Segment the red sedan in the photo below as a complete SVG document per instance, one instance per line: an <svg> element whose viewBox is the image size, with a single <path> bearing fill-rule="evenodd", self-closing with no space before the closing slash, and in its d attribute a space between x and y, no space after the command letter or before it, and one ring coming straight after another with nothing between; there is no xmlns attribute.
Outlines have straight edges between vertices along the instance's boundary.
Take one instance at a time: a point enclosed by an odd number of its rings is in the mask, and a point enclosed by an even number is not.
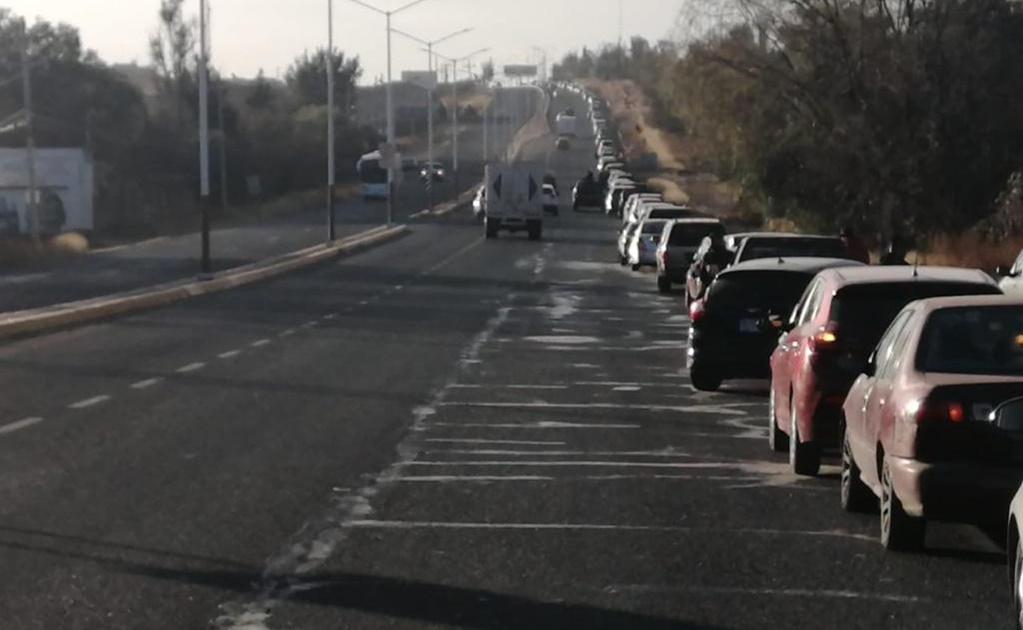
<svg viewBox="0 0 1023 630"><path fill-rule="evenodd" d="M1004 401L1023 395L1023 300L996 296L928 299L912 303L899 313L881 340L864 373L855 382L843 407L846 423L842 457L841 505L848 511L868 511L880 501L880 542L890 550L909 550L922 546L928 520L970 523L1002 529L1012 499L1023 478L1023 432L991 420L992 410Z"/></svg>
<svg viewBox="0 0 1023 630"><path fill-rule="evenodd" d="M822 271L809 286L794 311L771 357L771 392L769 418L769 441L772 449L781 452L788 450L793 471L797 474L814 475L819 471L822 449L839 449L841 433L841 406L849 389L867 358L890 323L903 307L914 300L939 296L1001 294L990 276L977 270L935 267L842 267Z"/></svg>

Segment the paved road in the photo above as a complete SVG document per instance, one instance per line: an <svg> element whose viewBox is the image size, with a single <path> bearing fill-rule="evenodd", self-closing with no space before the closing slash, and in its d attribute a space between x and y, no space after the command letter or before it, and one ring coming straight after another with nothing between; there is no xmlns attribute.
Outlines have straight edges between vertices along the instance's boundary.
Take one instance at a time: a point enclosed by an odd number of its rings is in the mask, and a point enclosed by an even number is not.
<svg viewBox="0 0 1023 630"><path fill-rule="evenodd" d="M198 271L199 234L190 234L72 259L61 259L10 269L0 275L0 313L81 299L158 284L192 276ZM220 270L250 263L324 242L326 238L326 209L317 209L247 225L214 230L211 237L214 269ZM491 107L492 123L488 140L494 151L507 145L519 127L534 114L541 100L538 91L532 88L498 89ZM340 203L337 210L338 232L341 237L359 232L386 221L386 203L357 199ZM460 188L464 190L482 178L483 124L467 124L460 136ZM404 221L427 206L427 196L416 174L409 173L400 187L395 206L395 221ZM436 143L435 155L451 168L452 143L449 137ZM452 199L455 193L453 180L436 185L434 203ZM413 157L426 159L425 150L413 152Z"/></svg>
<svg viewBox="0 0 1023 630"><path fill-rule="evenodd" d="M688 325L678 296L659 296L652 280L612 264L613 226L602 216L565 214L547 225L541 244L513 236L487 242L467 215L416 226L411 236L348 260L116 321L0 346L0 424L27 421L0 431L0 626L6 629L263 628L353 629L500 628L1006 628L1012 606L1000 558L974 529L935 527L924 555L885 554L876 540L876 517L848 517L839 511L837 468L830 464L821 479L795 479L767 448L765 383L738 383L717 394L696 394L686 384L682 349ZM586 145L549 158L563 180L586 165Z"/></svg>

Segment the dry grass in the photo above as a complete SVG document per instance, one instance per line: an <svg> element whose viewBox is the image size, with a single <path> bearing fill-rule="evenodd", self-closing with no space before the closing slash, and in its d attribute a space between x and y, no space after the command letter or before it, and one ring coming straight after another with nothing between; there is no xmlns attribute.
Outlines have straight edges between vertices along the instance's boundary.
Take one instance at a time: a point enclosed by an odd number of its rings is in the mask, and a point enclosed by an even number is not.
<svg viewBox="0 0 1023 630"><path fill-rule="evenodd" d="M38 250L29 239L25 237L7 237L0 239L0 267L2 267L50 258L71 256L86 253L89 249L89 240L84 236L77 233L67 233L43 239Z"/></svg>
<svg viewBox="0 0 1023 630"><path fill-rule="evenodd" d="M620 129L625 152L632 160L650 152L657 156L658 172L649 174L648 182L671 202L684 203L707 210L721 217L730 217L736 213L740 197L738 189L729 183L720 181L714 174L689 172L687 164L698 162L685 142L675 134L660 129L653 122L654 116L651 103L640 88L629 80L608 81L590 80L585 85L606 100L610 110Z"/></svg>
<svg viewBox="0 0 1023 630"><path fill-rule="evenodd" d="M913 261L918 253L921 264L938 265L975 268L992 272L998 265L1011 265L1023 248L1023 237L1009 238L995 241L983 239L980 235L972 233L955 235L941 235L934 237L918 252L911 252L907 260Z"/></svg>

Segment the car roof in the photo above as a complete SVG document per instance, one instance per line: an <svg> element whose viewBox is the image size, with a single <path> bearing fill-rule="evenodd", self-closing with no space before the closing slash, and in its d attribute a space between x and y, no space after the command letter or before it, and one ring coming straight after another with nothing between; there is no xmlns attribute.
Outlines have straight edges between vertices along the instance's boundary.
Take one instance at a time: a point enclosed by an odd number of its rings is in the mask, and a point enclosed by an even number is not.
<svg viewBox="0 0 1023 630"><path fill-rule="evenodd" d="M723 223L719 219L711 217L690 217L686 218L671 219L670 221L672 225L677 224L719 224Z"/></svg>
<svg viewBox="0 0 1023 630"><path fill-rule="evenodd" d="M862 263L846 259L815 257L798 257L784 258L770 257L738 263L721 272L718 277L750 271L784 271L814 275L826 269L836 267L853 266L866 266Z"/></svg>
<svg viewBox="0 0 1023 630"><path fill-rule="evenodd" d="M1010 306L1023 307L1023 297L1009 297L1002 295L984 295L982 296L957 296L930 298L917 301L913 303L917 308L927 313L946 308L965 307Z"/></svg>
<svg viewBox="0 0 1023 630"><path fill-rule="evenodd" d="M954 282L995 285L995 281L983 271L976 269L934 266L921 266L916 268L909 266L870 266L833 269L822 271L821 276L839 287L907 281L928 282Z"/></svg>
<svg viewBox="0 0 1023 630"><path fill-rule="evenodd" d="M839 240L840 237L836 236L815 234L808 234L772 232L751 232L744 234L745 238L750 239L758 238L769 239L809 239L832 240Z"/></svg>

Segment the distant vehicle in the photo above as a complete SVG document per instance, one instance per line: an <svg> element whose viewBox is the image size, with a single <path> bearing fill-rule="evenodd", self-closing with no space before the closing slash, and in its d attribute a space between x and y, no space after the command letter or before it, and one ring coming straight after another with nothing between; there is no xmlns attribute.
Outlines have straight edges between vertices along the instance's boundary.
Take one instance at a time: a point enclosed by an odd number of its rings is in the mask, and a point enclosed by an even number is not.
<svg viewBox="0 0 1023 630"><path fill-rule="evenodd" d="M1017 258L1011 266L999 266L995 271L995 275L999 277L999 285L1005 294L1010 295L1023 295L1023 251L1021 251Z"/></svg>
<svg viewBox="0 0 1023 630"><path fill-rule="evenodd" d="M1023 300L998 296L932 298L911 303L896 316L850 391L843 406L846 427L842 458L842 502L847 511L871 510L880 500L880 539L885 549L900 551L916 550L923 545L927 521L965 522L1002 532L1011 501L1023 478L1023 432L1012 407L992 415L1004 402L1023 396Z"/></svg>
<svg viewBox="0 0 1023 630"><path fill-rule="evenodd" d="M557 216L559 208L559 199L558 194L554 186L548 183L544 183L542 192L543 196L543 208L544 212Z"/></svg>
<svg viewBox="0 0 1023 630"><path fill-rule="evenodd" d="M615 169L624 170L626 165L615 157L609 157L598 160L597 167L596 166L598 172L603 171L609 171Z"/></svg>
<svg viewBox="0 0 1023 630"><path fill-rule="evenodd" d="M687 308L695 301L703 297L706 290L719 273L731 265L734 257L734 252L729 246L732 235L724 234L723 240L725 247L723 252L713 252L713 239L709 237L704 238L701 242L686 273L685 284L685 296Z"/></svg>
<svg viewBox="0 0 1023 630"><path fill-rule="evenodd" d="M570 117L575 117L576 115L574 108L569 107L569 108L564 109L563 114Z"/></svg>
<svg viewBox="0 0 1023 630"><path fill-rule="evenodd" d="M570 143L567 137L562 136L557 139L555 146L557 150L562 151L569 151L571 148Z"/></svg>
<svg viewBox="0 0 1023 630"><path fill-rule="evenodd" d="M1011 502L1008 519L1006 546L1011 591L1013 595L1017 630L1023 627L1023 542L1020 535L1023 518L1023 485ZM1007 431L1016 431L1023 423L1023 398L1015 398L1004 403L994 410L989 419L994 425Z"/></svg>
<svg viewBox="0 0 1023 630"><path fill-rule="evenodd" d="M725 235L725 244L727 249L732 253L733 259L740 246L747 237L756 235L762 233L745 232L740 233L733 233Z"/></svg>
<svg viewBox="0 0 1023 630"><path fill-rule="evenodd" d="M633 271L638 271L643 267L657 267L656 252L666 221L652 219L641 222L633 233L627 252L628 256L628 264L631 265Z"/></svg>
<svg viewBox="0 0 1023 630"><path fill-rule="evenodd" d="M420 169L419 163L417 159L409 157L410 158L403 158L401 161L401 165L402 171L407 172L414 172Z"/></svg>
<svg viewBox="0 0 1023 630"><path fill-rule="evenodd" d="M640 224L634 223L623 226L620 231L617 244L618 258L620 265L625 266L628 264L629 258L628 250L631 243L632 237Z"/></svg>
<svg viewBox="0 0 1023 630"><path fill-rule="evenodd" d="M387 199L389 195L388 172L382 165L382 157L379 151L374 151L361 157L356 164L356 170L360 185L360 191L364 199Z"/></svg>
<svg viewBox="0 0 1023 630"><path fill-rule="evenodd" d="M637 210L642 207L643 203L664 203L662 195L654 192L640 192L630 196L623 207L622 220L623 224L634 222Z"/></svg>
<svg viewBox="0 0 1023 630"><path fill-rule="evenodd" d="M636 216L638 221L644 221L650 219L662 219L666 220L675 219L708 218L706 214L700 211L688 207L662 202L657 203L644 203L641 207L640 213Z"/></svg>
<svg viewBox="0 0 1023 630"><path fill-rule="evenodd" d="M590 182L583 178L573 187L573 205L572 209L577 212L586 209L600 209L603 197L599 183L595 180Z"/></svg>
<svg viewBox="0 0 1023 630"><path fill-rule="evenodd" d="M627 190L634 189L638 184L632 180L625 178L619 178L614 183L609 186L608 191L605 196L604 206L604 210L607 215L612 216L617 215L617 211L620 206L620 200L623 193Z"/></svg>
<svg viewBox="0 0 1023 630"><path fill-rule="evenodd" d="M472 204L474 215L478 220L482 220L486 215L486 185L481 185L474 196Z"/></svg>
<svg viewBox="0 0 1023 630"><path fill-rule="evenodd" d="M869 355L896 315L910 302L924 298L961 295L989 295L1001 293L990 276L978 270L936 267L921 267L915 270L906 266L839 268L822 271L808 288L790 316L778 321L782 333L771 357L772 378L769 414L769 443L778 453L788 450L793 473L813 476L819 469L822 449L832 449L837 452L841 445L842 405L849 390Z"/></svg>
<svg viewBox="0 0 1023 630"><path fill-rule="evenodd" d="M739 247L735 257L735 264L763 258L815 257L836 258L852 258L840 237L834 236L775 233L752 233L747 235Z"/></svg>
<svg viewBox="0 0 1023 630"><path fill-rule="evenodd" d="M571 137L576 137L577 134L576 119L574 115L570 115L566 113L562 113L557 115L555 123L556 133L562 136Z"/></svg>
<svg viewBox="0 0 1023 630"><path fill-rule="evenodd" d="M420 179L424 182L431 180L434 182L444 182L446 177L446 172L442 163L435 161L431 162L425 163L420 172Z"/></svg>
<svg viewBox="0 0 1023 630"><path fill-rule="evenodd" d="M485 234L487 239L495 239L501 230L513 232L526 231L530 240L542 239L543 215L542 166L530 164L494 164L486 165L486 205Z"/></svg>
<svg viewBox="0 0 1023 630"><path fill-rule="evenodd" d="M656 253L657 273L657 285L660 293L670 293L673 283L684 283L695 253L701 242L711 234L724 234L726 230L720 220L711 218L700 218L696 219L680 219L668 221L665 225Z"/></svg>
<svg viewBox="0 0 1023 630"><path fill-rule="evenodd" d="M767 378L770 374L770 356L777 343L777 332L767 324L772 317L782 317L789 314L817 273L832 267L862 265L854 261L834 258L795 258L788 260L769 258L734 265L719 274L701 299L693 301L689 308L690 326L687 361L693 388L703 391L716 391L724 380L736 378Z"/></svg>

